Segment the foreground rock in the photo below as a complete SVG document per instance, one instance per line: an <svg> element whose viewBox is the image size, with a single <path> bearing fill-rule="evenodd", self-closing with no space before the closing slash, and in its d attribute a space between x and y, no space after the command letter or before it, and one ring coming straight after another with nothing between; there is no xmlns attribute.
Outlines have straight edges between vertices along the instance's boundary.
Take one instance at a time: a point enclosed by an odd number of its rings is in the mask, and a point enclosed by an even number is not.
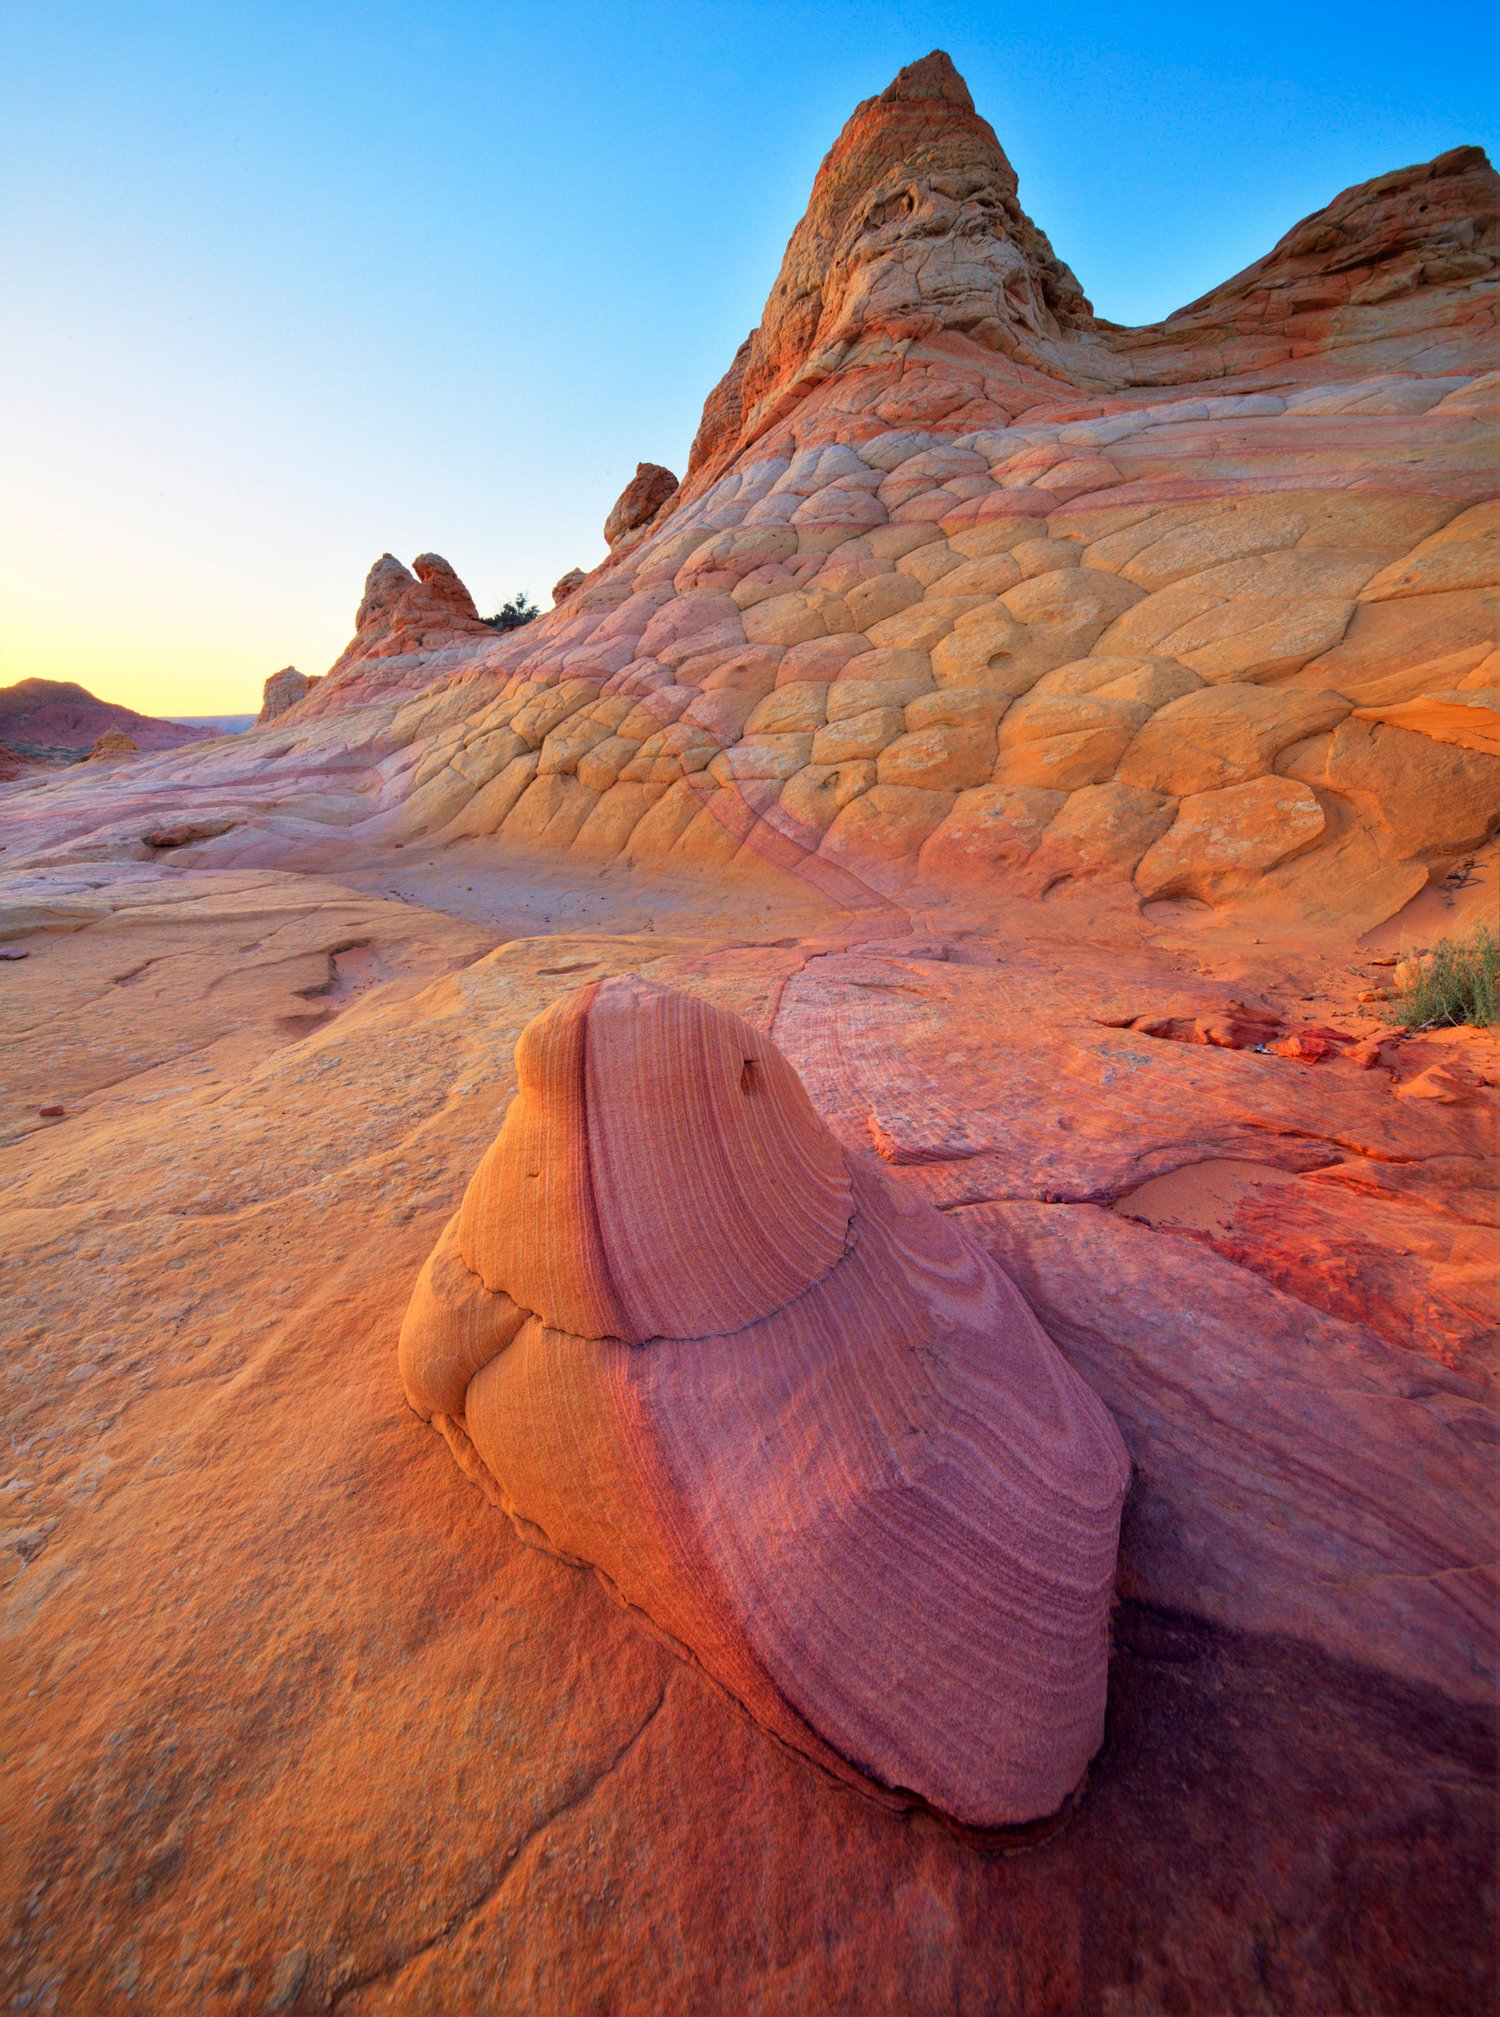
<svg viewBox="0 0 1500 2017"><path fill-rule="evenodd" d="M1345 1018L1361 981L1336 961L1214 981L1124 935L1090 948L1055 904L962 937L922 919L800 921L726 887L721 917L662 909L655 932L513 938L315 879L90 867L13 881L0 1009L19 1069L0 1168L0 1288L10 1320L7 1640L11 1665L0 1963L10 2001L53 2012L282 2007L389 2013L700 2009L914 2013L1488 2008L1495 1989L1484 1901L1494 1856L1487 1587L1496 1555L1482 1319L1456 1372L1446 1334L1383 1294L1357 1309L1363 1254L1384 1250L1385 1280L1433 1310L1484 1272L1486 1111L1458 1040L1414 1038L1372 1072L1145 1034L1224 1016L1231 998L1284 1026L1299 1013ZM395 1366L400 1310L512 1099L511 1050L528 1021L577 987L633 971L736 1013L781 1049L850 1153L874 1146L899 1194L935 1204L993 1250L1072 1362L1107 1394L1138 1472L1123 1535L1106 1741L1068 1826L1023 1857L989 1858L927 1819L855 1797L773 1742L581 1572L523 1544L406 1408ZM1124 1215L1148 1182L1210 1160L1256 1163L1285 1237L1267 1242L1243 1210L1224 1234ZM1401 1092L1438 1062L1470 1090L1453 1105ZM404 853L369 865L379 887L402 886ZM454 860L454 902L480 877Z"/></svg>
<svg viewBox="0 0 1500 2017"><path fill-rule="evenodd" d="M839 1778L901 1804L919 1800L978 1830L1047 1817L1073 1793L1103 1738L1109 1606L1128 1460L1107 1412L1055 1351L1008 1279L951 1221L890 1185L873 1157L849 1158L817 1117L779 1050L740 1018L692 997L630 979L584 987L528 1026L517 1048L518 1091L504 1126L422 1274L401 1337L406 1393L528 1534L597 1568L610 1588L689 1654L768 1730Z"/></svg>

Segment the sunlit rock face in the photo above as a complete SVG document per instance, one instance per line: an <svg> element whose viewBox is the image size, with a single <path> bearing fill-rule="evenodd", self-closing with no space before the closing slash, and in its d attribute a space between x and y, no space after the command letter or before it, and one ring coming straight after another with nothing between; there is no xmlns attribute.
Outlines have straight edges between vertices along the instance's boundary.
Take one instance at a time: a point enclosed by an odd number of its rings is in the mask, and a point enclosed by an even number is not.
<svg viewBox="0 0 1500 2017"><path fill-rule="evenodd" d="M1018 204L1016 176L989 125L976 115L967 88L945 54L936 52L902 71L883 93L858 107L818 172L807 214L794 232L760 324L706 409L689 466L689 482L764 429L781 404L853 360L857 346L897 345L948 329L989 350L1033 363L1057 363L1062 330L1091 327L1093 316L1076 279Z"/></svg>
<svg viewBox="0 0 1500 2017"><path fill-rule="evenodd" d="M270 675L264 683L262 704L257 720L258 726L279 718L306 696L317 683L317 676L304 675L294 666L289 665Z"/></svg>
<svg viewBox="0 0 1500 2017"><path fill-rule="evenodd" d="M501 832L589 853L716 863L774 843L875 876L1038 892L1084 877L1125 898L1368 923L1392 913L1492 828L1500 803L1493 721L1493 288L1496 176L1474 148L1346 192L1249 270L1154 330L1125 331L1094 319L1077 283L1018 205L1014 173L946 57L935 53L858 109L825 161L760 323L707 405L686 481L559 610L403 717L402 735L457 741L442 765L424 765L397 818L415 832Z"/></svg>
<svg viewBox="0 0 1500 2017"><path fill-rule="evenodd" d="M1479 149L1463 147L1349 190L1289 232L1267 257L1156 327L1129 330L1101 321L1019 202L1013 170L946 56L935 52L857 109L825 160L759 323L707 401L685 479L644 463L609 516L610 556L534 624L498 637L443 562L377 563L350 647L282 734L274 772L256 741L213 761L214 804L237 791L257 809L217 851L240 864L276 849L267 824L330 822L373 839L497 835L591 857L720 866L745 853L835 864L869 882L1037 894L1085 881L1105 899L1366 927L1388 917L1485 839L1500 813L1494 587L1496 177ZM55 795L35 810L43 837L88 819Z"/></svg>
<svg viewBox="0 0 1500 2017"><path fill-rule="evenodd" d="M401 1335L406 1391L529 1534L598 1569L609 1587L720 1683L767 1729L839 1776L891 1801L923 1801L971 1827L1002 1827L1047 1817L1072 1793L1103 1737L1109 1606L1128 1460L1107 1410L1058 1353L998 1265L932 1207L838 1144L769 1037L709 1002L629 977L580 989L531 1022L517 1046L518 1095L421 1277Z"/></svg>

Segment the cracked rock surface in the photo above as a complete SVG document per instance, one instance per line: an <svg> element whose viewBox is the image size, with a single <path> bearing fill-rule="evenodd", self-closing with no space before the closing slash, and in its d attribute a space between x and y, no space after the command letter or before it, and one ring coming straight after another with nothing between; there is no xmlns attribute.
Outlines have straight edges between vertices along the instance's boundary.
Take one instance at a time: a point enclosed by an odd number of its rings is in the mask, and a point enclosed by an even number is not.
<svg viewBox="0 0 1500 2017"><path fill-rule="evenodd" d="M1380 1042L1378 1065L1257 1050L1267 1032L1311 1023L1377 1035L1366 956L1238 943L1207 972L1200 945L1135 924L1105 932L1055 903L992 918L817 904L803 883L618 878L547 876L546 860L397 852L350 870L374 889L297 875L100 866L14 878L5 932L29 957L0 968L6 1054L26 1059L0 1155L7 1440L5 1996L31 2010L652 2011L668 2008L924 2012L1482 2008L1493 1989L1482 1899L1491 1865L1492 1365L1482 1290L1495 1261L1485 1155L1494 1051L1455 1033ZM1021 1857L988 1856L925 1816L889 1812L775 1743L579 1569L525 1544L405 1406L395 1344L410 1285L502 1120L520 1028L575 988L632 971L731 1009L782 1047L832 1131L990 1249L1115 1415L1137 1471L1124 1526L1105 1744L1065 1827Z"/></svg>

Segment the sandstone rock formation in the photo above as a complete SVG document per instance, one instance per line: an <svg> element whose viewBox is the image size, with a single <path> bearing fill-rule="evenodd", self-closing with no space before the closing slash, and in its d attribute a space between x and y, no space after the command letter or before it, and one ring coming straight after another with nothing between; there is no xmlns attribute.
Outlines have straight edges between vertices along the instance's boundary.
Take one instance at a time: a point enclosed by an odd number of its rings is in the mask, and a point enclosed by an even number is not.
<svg viewBox="0 0 1500 2017"><path fill-rule="evenodd" d="M139 754L139 746L130 735L118 730L109 730L99 736L88 753L88 761Z"/></svg>
<svg viewBox="0 0 1500 2017"><path fill-rule="evenodd" d="M1070 2017L1082 2012L1484 2011L1496 2006L1493 1032L1397 1028L1387 994L1403 956L1494 914L1500 851L1483 833L1495 754L1493 177L1468 149L1377 179L1297 227L1268 258L1156 329L1123 331L1089 316L948 68L927 60L859 111L815 189L763 331L711 399L691 479L574 593L523 631L470 629L452 595L425 619L392 622L420 582L392 562L356 658L283 718L245 735L4 784L0 835L0 1306L8 1377L0 1582L8 1669L0 1761L0 2002L30 2012L755 2010L764 2017ZM932 1323L929 1356L889 1352L888 1324L930 1284L931 1245L967 1257L934 1295L951 1307L981 1280L981 1247L1109 1411L1133 1464L1120 1538L1104 1742L1065 1824L986 1852L891 1798L855 1798L828 1736L857 1724L926 1758L936 1688L1011 1642L979 1634L951 1664L899 1670L871 1712L857 1690L912 1621L822 1663L852 1578L841 1540L796 1524L797 1505L828 1483L805 1453L844 1448L895 1391L866 1385L857 1405L830 1357L838 1436L743 1438L790 1313L633 1346L544 1323L447 1334L447 1445L402 1404L397 1342L421 1269L423 1324L504 1312L503 1259L533 1294L579 1281L651 1329L663 1285L728 1303L831 1231L786 1180L685 1267L599 1278L590 1256L632 1246L602 1215L537 1287L524 1216L487 1213L527 1024L639 977L736 1018L742 1062L784 1058L818 1117L799 1168L831 1171L835 1139L862 1237L789 1311L889 1265L891 1296L874 1313L878 1365L905 1367L946 1405L976 1375L961 1323ZM651 1201L659 1149L674 1170L720 1138L707 1126L545 1166L548 1189L659 1216L666 1241L698 1231ZM566 1518L581 1555L679 1608L675 1652L591 1574L528 1544L521 1515ZM571 1396L584 1428L553 1453L514 1431ZM1009 1479L1004 1414L985 1412L964 1461ZM909 1511L914 1448L887 1452L891 1488L861 1513ZM718 1686L680 1653L724 1619ZM776 1701L764 1636L808 1698ZM833 1591L822 1617L786 1617L799 1590ZM744 1712L823 1749L824 1772ZM604 1048L626 1087L651 1055Z"/></svg>
<svg viewBox="0 0 1500 2017"><path fill-rule="evenodd" d="M575 567L563 575L553 586L551 593L554 607L564 601L581 587L587 578L585 573L582 569Z"/></svg>
<svg viewBox="0 0 1500 2017"><path fill-rule="evenodd" d="M930 1206L899 1193L871 1159L846 1156L773 1043L741 1019L700 999L627 977L581 988L527 1027L516 1050L519 1089L502 1129L422 1274L402 1331L401 1366L412 1407L439 1425L520 1524L568 1557L586 1561L774 1733L836 1774L986 1829L1047 1817L1076 1787L1103 1737L1109 1599L1129 1460L1105 1409L1056 1351L996 1264Z"/></svg>
<svg viewBox="0 0 1500 2017"><path fill-rule="evenodd" d="M1464 147L1342 193L1241 275L1151 329L1126 330L1094 317L1076 281L1020 206L1013 169L945 56L935 52L858 108L825 160L760 322L706 405L685 482L644 464L609 518L610 559L533 625L499 638L435 561L421 583L387 556L373 571L354 644L288 725L279 820L444 842L487 833L594 857L714 866L744 855L839 865L876 884L1041 894L1083 882L1105 901L1190 920L1224 913L1367 927L1393 915L1484 841L1500 813L1500 755L1493 746L1495 513L1497 179L1479 150ZM212 767L214 809L232 791L263 807L269 781L250 747ZM58 796L28 811L43 838L88 818ZM244 827L218 845L225 863L257 859Z"/></svg>
<svg viewBox="0 0 1500 2017"><path fill-rule="evenodd" d="M1016 175L946 54L935 52L903 70L883 93L858 107L820 168L807 214L793 235L762 318L709 401L689 460L688 487L723 466L812 388L857 358L857 346L875 340L899 343L951 330L979 347L1044 368L1059 364L1062 333L1092 327L1092 314L1078 282L1018 204Z"/></svg>
<svg viewBox="0 0 1500 2017"><path fill-rule="evenodd" d="M388 552L371 567L357 613L353 638L303 708L304 714L350 705L360 705L410 681L413 666L422 666L430 677L495 636L483 621L465 585L444 557L430 553L417 556L410 570Z"/></svg>
<svg viewBox="0 0 1500 2017"><path fill-rule="evenodd" d="M302 674L295 666L289 665L268 677L264 685L262 705L257 720L259 726L278 718L294 705L305 697L317 682L319 676Z"/></svg>
<svg viewBox="0 0 1500 2017"><path fill-rule="evenodd" d="M637 537L656 519L678 489L678 482L672 472L660 465L642 462L610 511L603 529L606 541L612 551L636 542Z"/></svg>

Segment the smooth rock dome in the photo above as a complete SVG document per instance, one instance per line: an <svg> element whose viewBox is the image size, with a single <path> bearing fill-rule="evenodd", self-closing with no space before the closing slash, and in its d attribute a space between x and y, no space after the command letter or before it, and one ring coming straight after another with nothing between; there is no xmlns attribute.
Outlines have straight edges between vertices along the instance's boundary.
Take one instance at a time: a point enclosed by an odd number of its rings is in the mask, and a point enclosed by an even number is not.
<svg viewBox="0 0 1500 2017"><path fill-rule="evenodd" d="M530 1537L586 1564L770 1730L831 1772L889 1800L924 1803L970 1827L1006 1827L1050 1815L1075 1788L1103 1737L1109 1607L1129 1460L1108 1411L1052 1344L1001 1269L943 1215L834 1139L770 1038L727 1010L628 976L579 990L534 1019L517 1043L518 1091L500 1133L420 1276L401 1335L401 1366L409 1398Z"/></svg>

